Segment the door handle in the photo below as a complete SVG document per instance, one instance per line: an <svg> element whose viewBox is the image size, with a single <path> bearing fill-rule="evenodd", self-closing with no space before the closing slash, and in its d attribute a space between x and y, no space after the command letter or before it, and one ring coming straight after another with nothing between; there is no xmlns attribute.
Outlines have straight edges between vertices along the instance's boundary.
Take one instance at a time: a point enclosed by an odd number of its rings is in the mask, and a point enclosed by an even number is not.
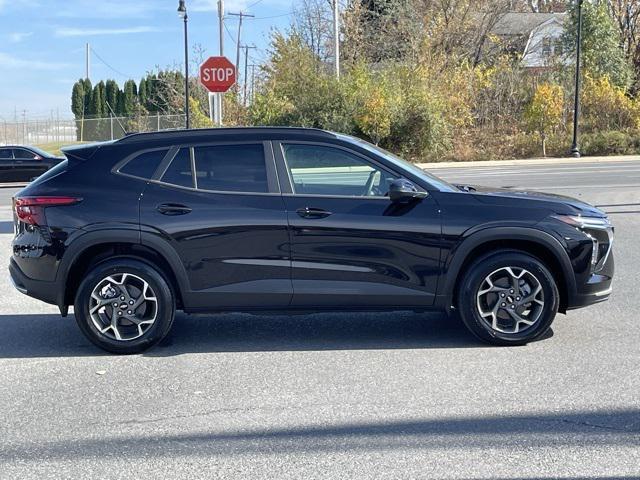
<svg viewBox="0 0 640 480"><path fill-rule="evenodd" d="M317 208L304 207L295 211L300 217L309 219L318 218L325 218L333 214L331 212Z"/></svg>
<svg viewBox="0 0 640 480"><path fill-rule="evenodd" d="M188 214L193 210L189 207L181 204L166 203L168 204L161 204L156 207L157 211L163 215L174 216Z"/></svg>

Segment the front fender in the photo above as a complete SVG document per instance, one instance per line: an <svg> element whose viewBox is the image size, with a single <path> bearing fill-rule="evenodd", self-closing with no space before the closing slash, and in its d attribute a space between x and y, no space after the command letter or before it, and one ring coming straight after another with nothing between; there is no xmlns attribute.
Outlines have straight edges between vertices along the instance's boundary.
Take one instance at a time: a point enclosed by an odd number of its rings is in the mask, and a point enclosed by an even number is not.
<svg viewBox="0 0 640 480"><path fill-rule="evenodd" d="M576 288L575 277L568 254L560 242L552 235L542 230L532 227L488 227L471 234L460 242L448 255L444 260L442 275L444 280L440 283L436 303L442 308L449 310L454 300L453 296L458 278L466 264L471 260L470 256L474 250L490 242L499 242L504 243L504 248L511 248L509 241L524 241L536 244L544 248L553 255L561 269L564 277L566 290L569 297L575 296Z"/></svg>

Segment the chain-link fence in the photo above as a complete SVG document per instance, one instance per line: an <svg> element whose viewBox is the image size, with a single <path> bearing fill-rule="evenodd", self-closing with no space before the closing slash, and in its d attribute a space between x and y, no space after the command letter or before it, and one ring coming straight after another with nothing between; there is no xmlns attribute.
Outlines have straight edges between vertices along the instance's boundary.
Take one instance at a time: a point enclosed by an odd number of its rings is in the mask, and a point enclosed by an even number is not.
<svg viewBox="0 0 640 480"><path fill-rule="evenodd" d="M74 119L60 119L9 121L1 120L0 125L0 145L22 144L27 145L36 145L82 141L87 142L113 140L123 137L126 133L141 132L148 132L184 128L185 122L185 115L148 115L150 116L127 117L111 117Z"/></svg>

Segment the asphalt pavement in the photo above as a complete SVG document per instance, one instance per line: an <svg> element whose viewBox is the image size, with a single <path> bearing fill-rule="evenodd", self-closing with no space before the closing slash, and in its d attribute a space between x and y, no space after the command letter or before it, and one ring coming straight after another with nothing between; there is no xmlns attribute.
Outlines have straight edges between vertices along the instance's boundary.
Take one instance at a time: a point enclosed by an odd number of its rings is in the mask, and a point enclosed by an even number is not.
<svg viewBox="0 0 640 480"><path fill-rule="evenodd" d="M140 356L116 357L97 350L80 335L72 316L62 320L55 309L13 291L6 271L0 278L0 478L270 478L274 479L339 478L471 478L475 479L580 478L640 478L640 296L637 289L640 270L640 161L631 162L455 167L433 167L433 172L453 182L545 190L581 198L609 212L616 228L615 252L617 272L611 301L559 316L547 338L524 347L498 348L478 343L460 324L439 314L335 314L259 316L241 314L190 316L180 314L170 337L158 347ZM8 259L12 228L10 207L0 207L0 254ZM0 205L7 205L16 189L0 189Z"/></svg>

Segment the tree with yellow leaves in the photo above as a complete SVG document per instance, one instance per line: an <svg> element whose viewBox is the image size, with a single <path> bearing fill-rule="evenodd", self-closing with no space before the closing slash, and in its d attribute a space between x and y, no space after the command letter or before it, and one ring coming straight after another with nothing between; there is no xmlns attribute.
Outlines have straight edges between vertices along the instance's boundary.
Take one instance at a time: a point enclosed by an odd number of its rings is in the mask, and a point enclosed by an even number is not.
<svg viewBox="0 0 640 480"><path fill-rule="evenodd" d="M546 158L546 144L548 135L557 131L561 128L564 103L564 91L560 85L544 82L537 86L532 99L525 111L525 120L530 131L540 135L542 143L542 155Z"/></svg>

